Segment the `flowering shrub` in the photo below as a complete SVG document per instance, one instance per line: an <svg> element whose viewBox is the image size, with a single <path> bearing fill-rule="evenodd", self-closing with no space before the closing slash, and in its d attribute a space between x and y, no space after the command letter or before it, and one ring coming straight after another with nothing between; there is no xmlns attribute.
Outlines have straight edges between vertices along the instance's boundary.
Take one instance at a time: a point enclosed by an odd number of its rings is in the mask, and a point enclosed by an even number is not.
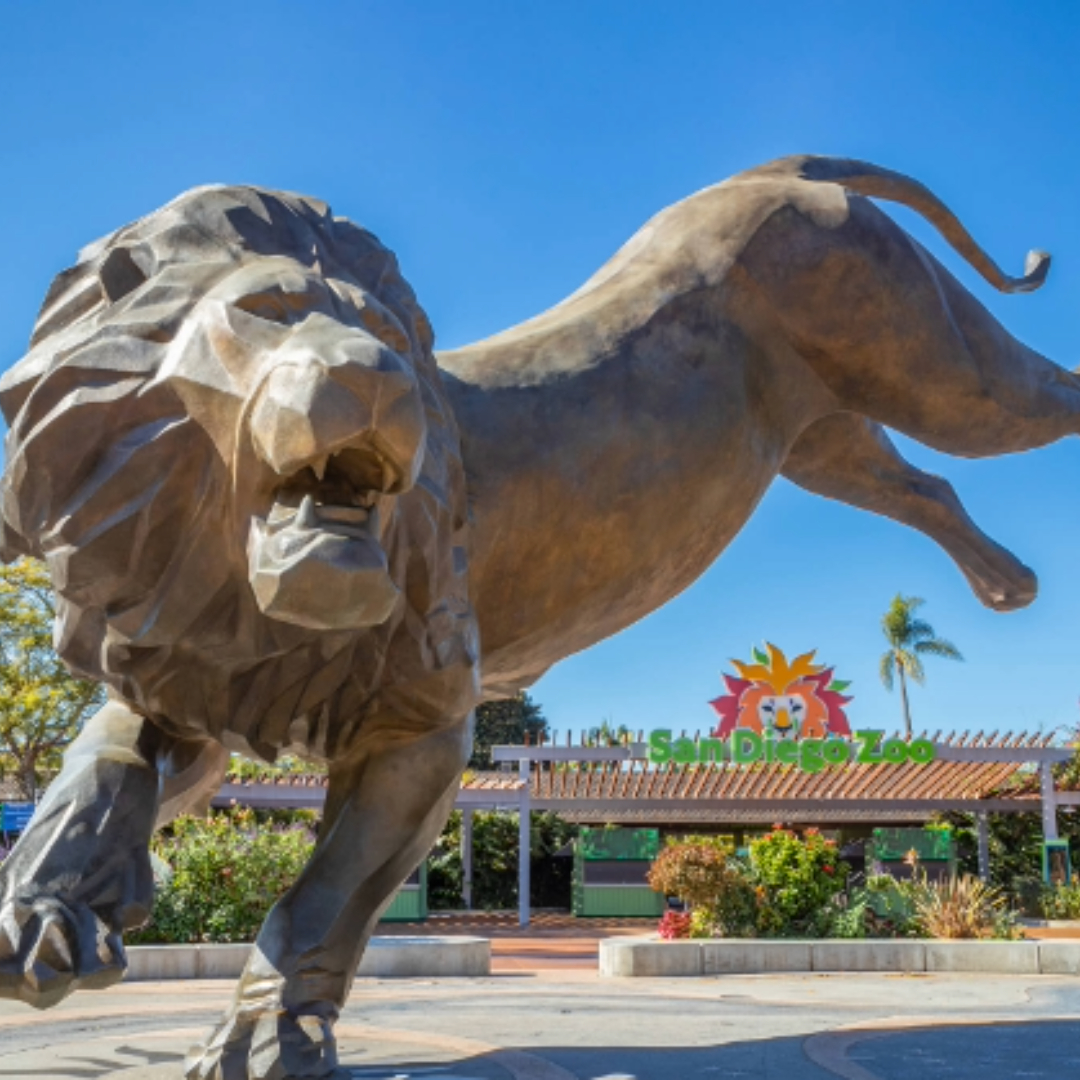
<svg viewBox="0 0 1080 1080"><path fill-rule="evenodd" d="M716 838L704 837L688 837L680 840L670 840L653 863L648 875L648 883L653 890L679 899L693 909L712 907L732 873L726 844Z"/></svg>
<svg viewBox="0 0 1080 1080"><path fill-rule="evenodd" d="M291 885L311 854L315 838L309 826L313 816L293 815L290 823L278 824L246 807L219 813L207 819L184 817L177 819L167 832L156 837L152 845L158 889L149 923L128 936L132 943L252 942L271 906Z"/></svg>
<svg viewBox="0 0 1080 1080"><path fill-rule="evenodd" d="M744 865L729 852L726 842L716 837L692 836L677 840L670 840L653 864L647 880L654 890L679 899L689 907L694 915L693 936L749 936L753 931L757 908L754 890Z"/></svg>
<svg viewBox="0 0 1080 1080"><path fill-rule="evenodd" d="M661 920L658 928L661 938L668 940L685 939L691 937L692 917L689 912L679 912L672 910L667 910Z"/></svg>
<svg viewBox="0 0 1080 1080"><path fill-rule="evenodd" d="M826 839L816 829L809 829L802 838L790 830L776 829L750 844L750 859L758 896L758 931L767 936L815 936L827 933L839 907L839 899L844 892L850 867L841 861L834 841Z"/></svg>
<svg viewBox="0 0 1080 1080"><path fill-rule="evenodd" d="M1004 893L967 874L937 882L929 881L914 851L905 861L912 867L912 878L900 881L887 875L870 875L862 887L846 890L850 867L840 859L835 843L811 828L801 837L790 830L778 828L750 844L750 865L729 854L721 841L703 836L670 841L655 863L649 879L653 888L683 900L692 910L684 914L669 912L661 923L661 936L668 938L728 936L865 938L869 937L929 937L941 939L975 938L1013 940L1022 936L1015 913L1009 909ZM1080 886L1049 891L1044 902L1056 912L1080 911Z"/></svg>

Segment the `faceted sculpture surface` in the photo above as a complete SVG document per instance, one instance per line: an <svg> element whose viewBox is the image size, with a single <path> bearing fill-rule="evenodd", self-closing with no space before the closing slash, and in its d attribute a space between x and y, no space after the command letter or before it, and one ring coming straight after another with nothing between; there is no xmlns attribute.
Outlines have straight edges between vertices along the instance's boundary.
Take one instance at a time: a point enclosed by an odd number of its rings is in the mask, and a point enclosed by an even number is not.
<svg viewBox="0 0 1080 1080"><path fill-rule="evenodd" d="M884 428L969 458L1033 448L1080 431L1080 380L1012 338L947 271L865 197L891 198L921 211L990 283L1009 292L1038 287L1049 259L1035 254L1024 277L1007 278L936 198L913 180L858 162L801 156L771 163L699 193L659 214L573 297L521 327L435 358L431 328L390 252L371 235L312 199L247 187L201 187L89 248L50 288L27 355L0 381L0 403L10 427L2 492L2 556L45 558L58 593L57 647L72 670L107 684L111 698L73 745L34 822L0 872L0 992L46 1008L77 987L101 987L123 975L122 932L145 918L153 895L146 848L153 828L206 798L222 777L230 751L267 759L293 752L330 764L329 796L313 861L267 919L228 1014L187 1066L189 1078L339 1077L332 1030L368 937L395 890L430 848L451 808L469 747L474 704L526 687L558 660L626 627L688 586L730 543L776 476L922 530L953 556L984 604L1005 611L1035 598L1033 573L975 527L949 485L900 459Z"/></svg>

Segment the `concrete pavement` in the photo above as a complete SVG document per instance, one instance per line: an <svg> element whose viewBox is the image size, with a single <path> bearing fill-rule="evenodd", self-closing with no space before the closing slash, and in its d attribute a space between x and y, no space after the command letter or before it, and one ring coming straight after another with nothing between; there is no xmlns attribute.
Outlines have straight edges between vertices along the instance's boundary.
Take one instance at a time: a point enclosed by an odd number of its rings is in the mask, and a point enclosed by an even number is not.
<svg viewBox="0 0 1080 1080"><path fill-rule="evenodd" d="M343 1062L366 1080L397 1078L441 1080L592 1080L626 1075L642 1080L997 1080L1033 1080L1080 1076L1080 979L1073 977L986 977L958 975L735 976L662 980L602 981L593 973L570 970L452 980L358 980L339 1027ZM83 994L44 1014L12 1002L0 1003L0 1078L48 1077L52 1080L177 1080L184 1051L211 1023L228 1000L231 985L221 981L125 985L107 992Z"/></svg>

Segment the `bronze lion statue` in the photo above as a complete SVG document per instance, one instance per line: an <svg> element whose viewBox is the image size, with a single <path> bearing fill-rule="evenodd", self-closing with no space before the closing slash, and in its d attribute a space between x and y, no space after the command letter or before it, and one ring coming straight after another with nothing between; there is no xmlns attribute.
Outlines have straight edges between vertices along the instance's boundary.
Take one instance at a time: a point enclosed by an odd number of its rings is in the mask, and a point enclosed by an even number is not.
<svg viewBox="0 0 1080 1080"><path fill-rule="evenodd" d="M329 794L313 861L268 917L227 1016L187 1063L189 1079L339 1078L332 1028L379 914L440 833L468 756L474 705L525 688L558 660L630 625L690 585L733 539L776 476L922 530L951 554L985 605L1007 611L1035 598L1034 574L973 524L948 484L905 463L884 431L891 427L944 452L973 457L1026 450L1080 432L1080 379L1013 339L935 258L868 200L893 199L921 211L992 285L1007 292L1035 289L1047 275L1049 257L1033 252L1025 276L1008 278L929 190L902 175L843 158L792 157L746 172L662 211L580 290L548 312L479 344L435 356L431 328L391 254L376 238L313 199L244 186L201 187L86 249L49 289L28 353L0 382L0 404L10 427L2 492L2 557L43 557L58 591L57 647L71 669L106 684L110 699L71 747L31 826L0 871L0 992L45 1008L76 988L108 986L124 973L123 931L145 920L153 895L146 848L153 829L216 790L231 752L271 760L286 751L329 763Z"/></svg>

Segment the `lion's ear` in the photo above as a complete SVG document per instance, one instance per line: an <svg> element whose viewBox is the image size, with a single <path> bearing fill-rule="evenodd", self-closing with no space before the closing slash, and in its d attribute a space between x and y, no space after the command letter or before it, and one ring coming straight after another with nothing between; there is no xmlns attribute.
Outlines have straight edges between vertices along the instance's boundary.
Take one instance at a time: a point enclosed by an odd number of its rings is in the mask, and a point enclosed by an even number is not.
<svg viewBox="0 0 1080 1080"><path fill-rule="evenodd" d="M98 277L104 292L109 301L114 303L136 289L147 280L147 274L139 267L128 248L124 247L115 247L107 256L97 269Z"/></svg>
<svg viewBox="0 0 1080 1080"><path fill-rule="evenodd" d="M142 270L128 248L119 246L112 249L94 270L92 263L83 261L55 278L42 306L31 340L32 348L56 331L61 330L93 311L103 302L114 303L135 290L148 279L148 274Z"/></svg>

